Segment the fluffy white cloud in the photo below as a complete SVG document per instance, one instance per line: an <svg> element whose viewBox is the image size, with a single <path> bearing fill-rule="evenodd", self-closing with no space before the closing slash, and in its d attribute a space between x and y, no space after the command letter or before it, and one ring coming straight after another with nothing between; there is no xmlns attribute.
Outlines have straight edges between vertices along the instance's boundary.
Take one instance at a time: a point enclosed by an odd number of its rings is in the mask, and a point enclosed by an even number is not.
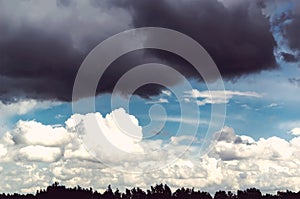
<svg viewBox="0 0 300 199"><path fill-rule="evenodd" d="M36 145L49 146L60 146L64 145L69 142L70 142L70 135L64 127L59 126L43 125L42 123L34 121L19 121L16 126L16 127L11 133L14 137L14 141L18 144Z"/></svg>
<svg viewBox="0 0 300 199"><path fill-rule="evenodd" d="M139 125L137 119L133 116L126 113L124 109L118 109L103 117L100 113L96 113L84 115L74 115L66 121L66 127L55 125L43 125L42 123L34 121L19 121L14 129L6 133L0 140L0 154L3 159L9 157L18 161L27 160L27 161L50 162L56 161L64 157L66 159L76 159L98 161L93 156L100 158L104 161L117 163L122 160L127 160L130 153L143 153L143 148L138 144L142 139L142 129ZM85 148L78 136L82 137L86 147Z"/></svg>
<svg viewBox="0 0 300 199"><path fill-rule="evenodd" d="M300 134L300 128L294 128L289 132L293 135L299 136Z"/></svg>
<svg viewBox="0 0 300 199"><path fill-rule="evenodd" d="M11 103L5 104L2 102L0 102L0 108L1 116L21 115L25 114L31 111L38 109L46 109L52 106L60 104L58 102L54 102L46 101L41 102L31 99L29 100L21 100L14 103Z"/></svg>
<svg viewBox="0 0 300 199"><path fill-rule="evenodd" d="M101 158L110 162L120 161L121 160L112 156L117 156L125 160L126 160L131 153L142 153L143 151L139 143L142 139L142 128L138 124L137 119L133 116L126 113L124 109L120 108L115 110L108 114L104 117L99 113L83 115L73 115L70 119L66 121L67 129L80 134L88 150L96 156Z"/></svg>
<svg viewBox="0 0 300 199"><path fill-rule="evenodd" d="M118 109L105 116L98 113L83 115L74 115L66 121L66 127L57 127L46 125L33 121L20 121L15 129L4 135L0 141L0 155L1 159L12 157L1 163L0 179L4 179L0 182L0 192L7 191L32 192L36 189L43 188L54 181L58 181L68 186L76 186L93 187L98 190L104 190L109 183L122 190L126 187L138 186L142 188L146 188L155 183L166 183L175 188L184 186L199 188L203 190L214 192L219 189L236 190L255 186L263 191L271 192L283 189L298 190L300 181L300 137L295 137L289 141L277 137L261 138L256 141L249 136L237 135L233 128L225 127L214 135L214 145L209 153L203 156L199 155L201 141L197 140L195 144L189 147L187 143L194 138L190 136L175 136L168 140L142 140L142 130L134 116L128 114L122 109ZM89 134L89 130L95 130L95 120L97 123L97 127L106 131L100 138L107 141L97 141L96 144L102 144L107 147L100 154L93 154L105 160L101 162L92 156L92 151L88 152L78 139L76 134L83 136ZM116 144L120 150L128 155L124 157L112 152L110 157L103 155L110 152ZM148 168L155 169L150 172L143 172Z"/></svg>
<svg viewBox="0 0 300 199"><path fill-rule="evenodd" d="M4 157L7 153L7 150L3 144L0 144L0 158Z"/></svg>
<svg viewBox="0 0 300 199"><path fill-rule="evenodd" d="M4 104L4 103L0 101L0 134L4 132L8 129L7 124L7 123L11 117L18 115L22 115L41 109L47 109L53 106L61 104L59 102L45 101L41 102L36 100L30 99L28 100L22 100L12 103Z"/></svg>
<svg viewBox="0 0 300 199"><path fill-rule="evenodd" d="M35 146L27 146L22 148L21 148L17 157L18 158L19 158L22 160L30 161L45 162L54 162L58 160L62 157L62 152L60 148L56 147Z"/></svg>
<svg viewBox="0 0 300 199"><path fill-rule="evenodd" d="M249 92L251 91L246 92L236 91L227 90L221 91L222 90L217 90L207 91L209 90L204 91L200 91L196 89L193 89L193 90L185 92L184 100L185 102L189 102L190 100L190 98L202 98L201 100L197 100L197 104L200 106L202 106L208 104L224 104L229 103L230 99L231 99L235 96L249 97L253 97L257 98L262 97L262 95L258 93L254 92Z"/></svg>

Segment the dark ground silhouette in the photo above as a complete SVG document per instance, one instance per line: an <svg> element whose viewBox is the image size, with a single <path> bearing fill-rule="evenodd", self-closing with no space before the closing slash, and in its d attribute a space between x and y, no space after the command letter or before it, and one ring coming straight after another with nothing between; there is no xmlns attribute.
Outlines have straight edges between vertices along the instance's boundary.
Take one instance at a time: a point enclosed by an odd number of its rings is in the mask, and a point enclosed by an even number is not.
<svg viewBox="0 0 300 199"><path fill-rule="evenodd" d="M109 185L106 191L102 194L96 191L91 188L86 189L79 186L72 188L67 188L64 186L60 185L56 182L45 189L36 191L36 194L29 194L23 195L15 193L16 194L0 194L0 199L57 199L101 199L261 199L300 199L300 191L296 193L288 190L284 192L278 191L276 195L268 194L263 195L259 189L253 188L247 189L243 191L239 189L236 194L231 192L218 191L212 196L207 192L199 191L195 191L194 188L185 188L177 189L173 194L170 188L166 185L160 184L150 188L146 192L139 188L127 189L122 194L117 188L114 192Z"/></svg>

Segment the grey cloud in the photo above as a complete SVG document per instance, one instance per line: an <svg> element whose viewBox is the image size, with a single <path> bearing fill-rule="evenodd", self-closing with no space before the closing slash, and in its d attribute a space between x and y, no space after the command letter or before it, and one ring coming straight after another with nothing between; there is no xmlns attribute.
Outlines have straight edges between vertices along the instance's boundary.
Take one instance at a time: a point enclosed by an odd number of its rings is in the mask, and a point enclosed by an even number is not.
<svg viewBox="0 0 300 199"><path fill-rule="evenodd" d="M281 55L284 61L289 62L296 62L300 60L300 38L299 40L300 30L299 28L300 24L300 2L297 0L282 1L280 0L268 0L263 2L268 7L266 11L271 17L272 28L274 32L279 33L283 38L279 45L284 48L288 48L293 52L292 54L283 52L282 51ZM289 6L286 5L289 4Z"/></svg>
<svg viewBox="0 0 300 199"><path fill-rule="evenodd" d="M284 61L287 62L297 62L298 61L296 56L292 54L284 52L282 52L281 55Z"/></svg>
<svg viewBox="0 0 300 199"><path fill-rule="evenodd" d="M225 6L217 0L189 1L180 0L176 1L164 0L157 2L143 0L139 1L126 0L120 1L77 1L59 0L55 2L49 1L36 1L32 0L23 2L27 7L11 1L1 1L0 8L0 100L5 102L18 98L52 99L62 101L70 101L73 84L76 74L81 63L90 50L106 38L129 28L149 26L155 26L174 29L183 32L198 41L210 54L215 61L223 77L230 79L265 70L276 69L277 65L273 53L276 44L270 29L269 19L261 13L261 8L251 1L241 1L232 5ZM126 72L135 66L142 63L161 62L170 65L188 78L201 79L192 66L183 59L171 53L152 50L144 50L130 53L116 60L106 72L101 80L101 88L98 89L97 94L111 92L119 78ZM159 94L164 87L156 85L148 85L139 89L136 94L146 98ZM170 78L170 85L174 85L181 80ZM293 35L295 31L292 25L289 32ZM289 40L298 48L297 41ZM9 15L13 8L15 13ZM162 76L167 79L171 77ZM291 40L293 36L288 36Z"/></svg>
<svg viewBox="0 0 300 199"><path fill-rule="evenodd" d="M215 134L215 138L219 141L222 141L229 142L229 143L234 141L238 138L237 137L233 129L229 127L227 127L225 126L221 131Z"/></svg>
<svg viewBox="0 0 300 199"><path fill-rule="evenodd" d="M287 24L284 30L285 35L287 38L288 43L289 47L293 50L300 51L300 38L299 40L300 31L299 26L300 28L300 2L296 0L295 0L293 1L292 1L294 8L293 12L291 14L291 18L292 18L291 22Z"/></svg>
<svg viewBox="0 0 300 199"><path fill-rule="evenodd" d="M0 21L0 80L1 84L0 91L0 100L6 102L17 98L53 99L61 101L70 101L74 79L81 63L89 51L93 49L97 44L109 36L115 34L128 28L128 23L130 23L130 17L125 10L119 9L111 9L107 7L97 8L93 7L90 2L74 1L71 2L62 0L56 2L50 1L27 1L22 3L27 4L26 8L18 4L14 5L14 1L2 1L0 7L1 16ZM39 14L42 15L36 19L26 11L39 11L44 9L48 6L46 11ZM10 16L6 9L11 9L11 7L15 7L15 13ZM92 13L99 14L95 16Z"/></svg>
<svg viewBox="0 0 300 199"><path fill-rule="evenodd" d="M231 7L225 7L221 2L208 0L200 1L174 1L163 0L158 4L148 1L129 1L123 1L122 6L128 6L132 12L134 27L155 26L169 28L177 30L190 36L200 43L210 54L216 63L224 77L231 78L267 69L276 68L275 57L274 59L273 51L276 44L270 29L270 25L268 20L261 12L261 8L248 1L243 1ZM188 66L182 66L186 72L190 70ZM195 73L191 73L191 77L197 77Z"/></svg>
<svg viewBox="0 0 300 199"><path fill-rule="evenodd" d="M300 87L300 78L289 78L289 82L295 85Z"/></svg>
<svg viewBox="0 0 300 199"><path fill-rule="evenodd" d="M71 6L69 5L73 2L70 0L57 0L56 3L57 6L59 7L63 6L61 7L66 7Z"/></svg>

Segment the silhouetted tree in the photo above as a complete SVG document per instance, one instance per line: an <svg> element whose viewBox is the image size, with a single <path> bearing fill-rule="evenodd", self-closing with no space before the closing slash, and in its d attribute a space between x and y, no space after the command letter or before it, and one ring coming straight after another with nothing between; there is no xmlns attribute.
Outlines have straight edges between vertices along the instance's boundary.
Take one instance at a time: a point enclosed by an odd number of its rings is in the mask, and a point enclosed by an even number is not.
<svg viewBox="0 0 300 199"><path fill-rule="evenodd" d="M0 194L0 199L61 199L59 198L68 199L68 198L75 199L212 199L211 195L207 192L194 191L194 188L185 188L177 189L173 194L170 188L166 185L161 184L154 186L156 187L151 186L151 188L145 192L141 189L139 187L125 190L125 193L121 193L117 188L114 192L109 184L108 189L102 194L96 191L93 191L92 187L86 189L79 186L72 188L67 188L61 185L57 181L55 183L49 186L45 189L37 190L35 195L31 194L22 195L17 193L11 194ZM300 199L300 192L296 193L288 190L286 192L278 191L277 195L273 195L269 194L263 195L259 189L253 188L243 190L238 190L236 195L231 192L219 191L214 194L214 199L261 199L259 198L268 199Z"/></svg>
<svg viewBox="0 0 300 199"><path fill-rule="evenodd" d="M262 198L262 194L261 194L260 190L259 190L255 188L249 188L251 189L247 189L244 191L239 190L238 193L238 198L241 199L260 199Z"/></svg>
<svg viewBox="0 0 300 199"><path fill-rule="evenodd" d="M229 198L226 192L224 191L219 191L215 193L214 198L215 199L228 199Z"/></svg>
<svg viewBox="0 0 300 199"><path fill-rule="evenodd" d="M295 193L291 191L287 190L286 192L277 192L277 196L278 195L280 199L293 199L298 198L296 199L300 198L300 192L296 193Z"/></svg>

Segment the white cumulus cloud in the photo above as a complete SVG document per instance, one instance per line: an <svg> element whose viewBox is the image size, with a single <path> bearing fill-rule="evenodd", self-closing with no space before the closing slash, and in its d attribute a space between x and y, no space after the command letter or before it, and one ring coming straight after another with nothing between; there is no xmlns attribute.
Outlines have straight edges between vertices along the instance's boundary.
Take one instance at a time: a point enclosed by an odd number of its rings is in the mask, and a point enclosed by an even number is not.
<svg viewBox="0 0 300 199"><path fill-rule="evenodd" d="M37 110L43 109L47 109L53 106L61 104L59 102L45 101L39 101L31 99L27 100L21 100L19 101L6 104L0 101L0 133L3 133L8 128L7 123L11 117L18 115L24 115L30 112L33 112Z"/></svg>
<svg viewBox="0 0 300 199"><path fill-rule="evenodd" d="M66 125L62 127L45 125L34 121L20 121L13 130L6 133L0 140L1 173L0 192L33 192L37 189L43 188L56 180L67 186L75 186L92 187L98 190L103 190L110 184L123 190L127 187L138 186L142 188L147 188L151 185L162 182L169 184L173 189L184 186L214 192L219 189L233 190L249 188L254 186L265 192L271 192L288 189L295 191L299 189L300 177L300 135L295 137L291 140L286 140L278 137L262 138L255 140L248 136L236 134L234 128L226 127L216 133L213 141L214 145L209 153L203 156L199 156L201 140L189 147L187 143L194 138L190 136L173 136L169 140L151 139L143 140L141 127L135 117L127 113L122 109L118 109L103 117L100 113L92 113L84 115L74 115L66 121ZM103 162L95 158L78 139L77 133L83 136L89 134L89 130L95 130L95 120L98 128L105 130L105 134L101 135L100 140L95 142L109 148L97 154ZM111 149L116 145L119 147L119 151L126 150L118 154ZM156 169L150 172L140 172L150 167ZM125 152L126 156L122 156Z"/></svg>
<svg viewBox="0 0 300 199"><path fill-rule="evenodd" d="M70 140L70 135L64 127L57 127L49 125L43 125L42 123L34 121L19 121L16 126L16 127L11 133L14 137L14 141L19 144L35 145L50 146L61 146L69 142Z"/></svg>
<svg viewBox="0 0 300 199"><path fill-rule="evenodd" d="M294 128L289 132L293 135L299 136L300 134L300 128Z"/></svg>
<svg viewBox="0 0 300 199"><path fill-rule="evenodd" d="M20 149L18 156L18 157L27 161L48 162L54 162L60 159L62 155L62 152L60 148L56 147L35 146L27 146L25 147Z"/></svg>

